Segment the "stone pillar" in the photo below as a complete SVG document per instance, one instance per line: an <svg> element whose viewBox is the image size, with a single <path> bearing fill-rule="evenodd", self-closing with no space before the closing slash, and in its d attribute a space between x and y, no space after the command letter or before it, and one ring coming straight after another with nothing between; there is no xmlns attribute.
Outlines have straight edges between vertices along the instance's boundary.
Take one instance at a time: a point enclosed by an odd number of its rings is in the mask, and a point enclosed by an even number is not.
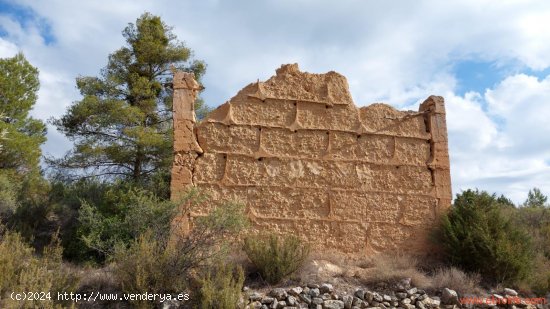
<svg viewBox="0 0 550 309"><path fill-rule="evenodd" d="M431 157L428 166L432 172L432 177L435 188L434 194L438 201L438 212L444 211L450 207L452 199L450 168L450 163L448 151L448 145L446 121L446 115L443 97L437 96L429 96L420 106L419 111L425 113L426 126L431 135Z"/></svg>
<svg viewBox="0 0 550 309"><path fill-rule="evenodd" d="M194 108L194 104L201 87L194 78L194 74L180 71L174 71L173 84L173 119L174 141L174 161L171 173L171 197L172 201L177 202L181 194L186 192L186 188L193 187L193 174L192 174L194 162L198 155L203 152L197 141L195 129L196 118ZM175 229L185 233L189 232L189 214L187 213L175 219L173 223Z"/></svg>

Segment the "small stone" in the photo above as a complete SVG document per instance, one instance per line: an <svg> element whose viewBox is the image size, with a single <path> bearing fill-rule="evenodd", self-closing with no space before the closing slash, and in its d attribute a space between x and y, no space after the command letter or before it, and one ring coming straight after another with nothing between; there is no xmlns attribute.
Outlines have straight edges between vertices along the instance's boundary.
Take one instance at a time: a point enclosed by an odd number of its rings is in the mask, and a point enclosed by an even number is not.
<svg viewBox="0 0 550 309"><path fill-rule="evenodd" d="M309 294L310 288L306 286L307 287L304 287L302 292L306 294Z"/></svg>
<svg viewBox="0 0 550 309"><path fill-rule="evenodd" d="M518 292L512 289L508 288L504 288L504 293L502 294L509 296L518 296Z"/></svg>
<svg viewBox="0 0 550 309"><path fill-rule="evenodd" d="M281 309L285 307L286 307L287 303L284 301L279 301L277 304L277 309Z"/></svg>
<svg viewBox="0 0 550 309"><path fill-rule="evenodd" d="M396 297L399 299L403 299L407 297L408 295L407 293L403 292L397 292L399 293L395 293Z"/></svg>
<svg viewBox="0 0 550 309"><path fill-rule="evenodd" d="M416 303L416 307L420 309L426 309L426 308L423 302L421 301L417 301Z"/></svg>
<svg viewBox="0 0 550 309"><path fill-rule="evenodd" d="M328 300L324 302L323 307L325 309L344 309L344 302L340 300Z"/></svg>
<svg viewBox="0 0 550 309"><path fill-rule="evenodd" d="M379 294L375 292L373 294L373 299L378 302L380 303L383 302L383 297Z"/></svg>
<svg viewBox="0 0 550 309"><path fill-rule="evenodd" d="M317 288L318 290L319 286L318 284L309 283L311 284L307 284L307 288L308 287L312 289Z"/></svg>
<svg viewBox="0 0 550 309"><path fill-rule="evenodd" d="M407 294L410 296L417 293L418 291L419 290L415 287L412 288L407 290Z"/></svg>
<svg viewBox="0 0 550 309"><path fill-rule="evenodd" d="M427 298L428 296L425 294L421 294L423 295L419 295L417 298L417 300L420 300L421 301Z"/></svg>
<svg viewBox="0 0 550 309"><path fill-rule="evenodd" d="M272 304L275 300L275 298L271 297L264 297L263 299L262 297L261 303L264 304Z"/></svg>
<svg viewBox="0 0 550 309"><path fill-rule="evenodd" d="M258 301L261 300L262 296L261 294L257 292L254 292L249 295L249 299L254 302L254 301Z"/></svg>
<svg viewBox="0 0 550 309"><path fill-rule="evenodd" d="M359 298L355 297L353 300L352 306L353 304L353 306L357 306L361 307L363 303L363 300Z"/></svg>
<svg viewBox="0 0 550 309"><path fill-rule="evenodd" d="M411 302L411 300L407 298L405 298L401 300L401 304L410 304Z"/></svg>
<svg viewBox="0 0 550 309"><path fill-rule="evenodd" d="M320 294L320 292L318 288L311 288L309 292L309 295L313 297L318 297Z"/></svg>
<svg viewBox="0 0 550 309"><path fill-rule="evenodd" d="M247 292L249 289L249 287L245 286L244 286L242 290L243 292Z"/></svg>
<svg viewBox="0 0 550 309"><path fill-rule="evenodd" d="M323 283L319 288L321 293L332 293L334 289L332 284L327 283Z"/></svg>
<svg viewBox="0 0 550 309"><path fill-rule="evenodd" d="M382 295L383 300L387 302L390 302L392 300L390 296L388 295L384 295L386 294Z"/></svg>
<svg viewBox="0 0 550 309"><path fill-rule="evenodd" d="M365 295L365 291L361 289L357 289L354 293L355 296L362 300L364 299Z"/></svg>
<svg viewBox="0 0 550 309"><path fill-rule="evenodd" d="M315 305L318 305L323 304L324 300L321 298L315 297L313 298L311 303Z"/></svg>
<svg viewBox="0 0 550 309"><path fill-rule="evenodd" d="M291 296L287 296L286 301L286 303L290 306L294 306L296 303L296 299L295 297L290 295Z"/></svg>
<svg viewBox="0 0 550 309"><path fill-rule="evenodd" d="M382 303L385 307L390 307L391 306L389 302L385 301Z"/></svg>
<svg viewBox="0 0 550 309"><path fill-rule="evenodd" d="M417 294L423 295L426 294L425 290L419 289L417 290Z"/></svg>
<svg viewBox="0 0 550 309"><path fill-rule="evenodd" d="M353 304L353 296L350 295L346 295L342 297L342 299L344 303L344 308L347 309L351 309L351 308Z"/></svg>
<svg viewBox="0 0 550 309"><path fill-rule="evenodd" d="M331 298L334 300L339 300L341 299L340 295L336 294L331 294Z"/></svg>
<svg viewBox="0 0 550 309"><path fill-rule="evenodd" d="M255 301L251 303L250 307L254 309L259 309L263 306L262 305L259 301Z"/></svg>
<svg viewBox="0 0 550 309"><path fill-rule="evenodd" d="M374 293L370 291L366 291L368 292L365 292L364 296L364 300L365 300L370 303L371 302L373 301L374 297Z"/></svg>
<svg viewBox="0 0 550 309"><path fill-rule="evenodd" d="M272 290L271 290L269 294L269 296L275 297L278 300L284 300L287 296L287 292L282 288L276 288Z"/></svg>
<svg viewBox="0 0 550 309"><path fill-rule="evenodd" d="M294 287L290 289L289 289L288 293L292 295L297 296L301 293L302 293L303 289L300 287Z"/></svg>
<svg viewBox="0 0 550 309"><path fill-rule="evenodd" d="M311 304L311 300L312 301L309 295L305 294L301 293L303 294L299 294L299 298L304 302L308 304L308 305Z"/></svg>
<svg viewBox="0 0 550 309"><path fill-rule="evenodd" d="M456 291L446 288L444 288L442 292L442 294L441 299L443 304L448 305L453 305L458 304L458 295Z"/></svg>

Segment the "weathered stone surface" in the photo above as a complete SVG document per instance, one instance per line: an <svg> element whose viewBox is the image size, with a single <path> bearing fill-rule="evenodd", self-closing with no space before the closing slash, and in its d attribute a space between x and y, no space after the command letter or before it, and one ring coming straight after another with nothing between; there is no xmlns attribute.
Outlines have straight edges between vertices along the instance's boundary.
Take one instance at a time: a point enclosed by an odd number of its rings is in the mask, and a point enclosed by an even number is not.
<svg viewBox="0 0 550 309"><path fill-rule="evenodd" d="M326 218L329 214L329 199L327 193L320 193L315 189L303 189L287 187L259 187L255 188L250 188L245 196L248 205L255 216L265 218L299 218L303 219ZM265 201L270 201L269 205Z"/></svg>
<svg viewBox="0 0 550 309"><path fill-rule="evenodd" d="M213 206L221 205L224 199L239 200L245 204L254 229L266 229L282 234L294 233L318 249L333 249L343 252L362 255L392 250L404 245L408 251L427 250L427 231L449 207L452 198L444 104L441 97L430 96L420 107L418 112L403 112L381 103L359 108L353 104L345 78L337 73L315 74L300 72L297 65L285 65L269 80L250 84L207 116L202 122L196 123L193 106L199 87L189 74L177 73L174 89L174 162L171 187L173 200L191 185L209 191L213 201L209 205L191 212L190 219L207 214ZM394 300L386 302L393 306Z"/></svg>
<svg viewBox="0 0 550 309"><path fill-rule="evenodd" d="M260 131L258 127L233 125L226 125L219 123L210 123L206 122L197 127L197 137L203 151L215 153L228 153L228 152L252 155L259 148L259 143Z"/></svg>
<svg viewBox="0 0 550 309"><path fill-rule="evenodd" d="M321 158L325 153L328 143L329 138L325 131L316 130L298 130L290 132L288 129L272 128L266 128L262 130L262 146L264 150L272 156L281 157L317 158Z"/></svg>

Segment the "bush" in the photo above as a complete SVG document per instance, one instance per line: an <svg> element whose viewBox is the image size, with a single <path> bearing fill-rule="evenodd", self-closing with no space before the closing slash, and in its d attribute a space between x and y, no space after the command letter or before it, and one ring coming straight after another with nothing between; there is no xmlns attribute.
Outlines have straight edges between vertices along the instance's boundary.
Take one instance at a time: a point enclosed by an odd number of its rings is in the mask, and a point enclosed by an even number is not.
<svg viewBox="0 0 550 309"><path fill-rule="evenodd" d="M448 262L470 272L480 273L483 277L498 283L511 284L525 278L529 275L532 268L532 256L533 252L529 235L518 228L507 216L503 215L503 207L497 200L495 194L491 195L484 191L483 192L468 190L458 195L449 213L443 217L440 239Z"/></svg>
<svg viewBox="0 0 550 309"><path fill-rule="evenodd" d="M310 250L310 246L305 244L297 237L293 235L287 235L282 237L271 234L266 236L258 235L246 237L244 244L244 250L248 257L257 268L263 279L272 284L279 283L284 277L293 273L302 266L309 254Z"/></svg>
<svg viewBox="0 0 550 309"><path fill-rule="evenodd" d="M57 292L72 292L76 291L77 277L62 264L62 249L58 240L54 238L51 244L45 248L42 258L35 256L33 248L26 244L18 233L8 232L0 236L0 307L15 308L32 308L36 307L45 308L59 308L63 303L57 303ZM50 300L23 300L19 301L13 300L7 294L13 291L21 292L40 291L50 292ZM64 305L69 305L71 301L67 301ZM47 293L41 297L48 297Z"/></svg>
<svg viewBox="0 0 550 309"><path fill-rule="evenodd" d="M533 202L533 195L530 190L530 198L524 203L525 207L519 207L513 215L513 219L516 224L529 233L533 240L534 253L532 258L534 261L534 267L535 271L531 273L522 285L525 288L531 290L539 295L543 295L550 290L550 208L542 204L542 201L546 201L546 196L540 196L534 200L539 200L539 203Z"/></svg>
<svg viewBox="0 0 550 309"><path fill-rule="evenodd" d="M460 295L469 294L474 294L479 292L479 286L481 279L478 275L473 275L465 273L459 269L452 267L446 268L440 268L436 269L432 279L432 288L440 290L447 288L457 291Z"/></svg>
<svg viewBox="0 0 550 309"><path fill-rule="evenodd" d="M244 272L240 266L236 267L230 264L219 263L215 268L208 271L205 274L199 281L200 285L200 297L198 301L200 308L205 309L215 308L222 309L233 309L238 308L238 304L241 297L244 280Z"/></svg>
<svg viewBox="0 0 550 309"><path fill-rule="evenodd" d="M227 242L231 241L247 224L243 205L235 203L227 203L210 212L207 216L196 220L194 227L188 235L182 235L176 232L171 234L148 231L142 234L128 246L121 244L117 246L113 257L115 278L122 287L123 291L130 293L181 293L190 287L190 282L194 280L193 274L202 270L216 262L223 260L228 247ZM204 203L208 202L207 198L193 189L185 197L187 207L184 213L195 207L205 207ZM149 308L154 307L152 303L140 301L137 305L141 308Z"/></svg>
<svg viewBox="0 0 550 309"><path fill-rule="evenodd" d="M147 230L153 232L155 237L159 239L165 239L170 231L171 222L175 215L177 210L176 204L168 200L162 200L149 192L139 189L134 188L127 191L117 191L115 200L112 206L112 211L106 211L99 208L94 205L84 201L79 211L78 219L80 223L80 234L85 244L91 249L95 250L105 256L113 255L114 250L117 245L127 246Z"/></svg>

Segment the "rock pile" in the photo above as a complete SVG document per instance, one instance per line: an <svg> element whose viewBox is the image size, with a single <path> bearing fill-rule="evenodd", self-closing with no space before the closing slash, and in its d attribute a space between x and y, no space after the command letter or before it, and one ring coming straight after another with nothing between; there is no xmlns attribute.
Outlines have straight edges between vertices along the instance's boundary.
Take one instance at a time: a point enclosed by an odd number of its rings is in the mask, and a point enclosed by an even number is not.
<svg viewBox="0 0 550 309"><path fill-rule="evenodd" d="M413 287L401 285L388 292L383 293L361 288L356 289L353 293L337 293L331 284L325 283L320 285L316 284L310 284L288 288L275 288L266 293L247 290L246 308L261 309L297 309L301 308L320 309L361 309L365 308L376 309L394 308L399 309L430 309L441 308L445 309L466 308L508 308L512 309L521 308L533 309L538 308L548 308L548 305L538 305L528 304L523 301L511 301L506 303L506 299L511 300L518 299L517 292L511 289L504 289L503 296L495 294L484 298L474 298L470 304L461 304L460 299L456 291L445 288L436 296L429 296L424 290Z"/></svg>

